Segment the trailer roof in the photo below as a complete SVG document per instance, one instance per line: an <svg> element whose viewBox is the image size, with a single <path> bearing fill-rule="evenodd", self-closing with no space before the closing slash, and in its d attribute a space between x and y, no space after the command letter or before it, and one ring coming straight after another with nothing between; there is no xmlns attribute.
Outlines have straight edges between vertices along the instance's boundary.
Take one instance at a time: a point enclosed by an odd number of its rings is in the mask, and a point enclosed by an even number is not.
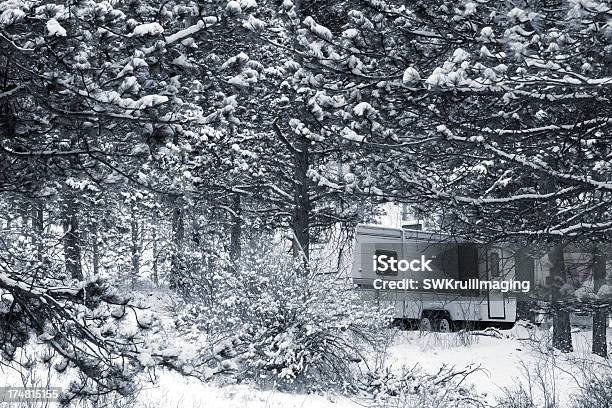
<svg viewBox="0 0 612 408"><path fill-rule="evenodd" d="M467 241L461 238L446 233L431 231L426 231L409 229L386 227L378 225L359 224L356 229L357 235L385 238L411 239L444 242L467 243Z"/></svg>
<svg viewBox="0 0 612 408"><path fill-rule="evenodd" d="M424 230L420 230L405 228L396 228L370 224L358 224L356 228L358 230L379 231L398 232L410 232L427 234L431 234L447 236L453 236L447 233L436 231Z"/></svg>

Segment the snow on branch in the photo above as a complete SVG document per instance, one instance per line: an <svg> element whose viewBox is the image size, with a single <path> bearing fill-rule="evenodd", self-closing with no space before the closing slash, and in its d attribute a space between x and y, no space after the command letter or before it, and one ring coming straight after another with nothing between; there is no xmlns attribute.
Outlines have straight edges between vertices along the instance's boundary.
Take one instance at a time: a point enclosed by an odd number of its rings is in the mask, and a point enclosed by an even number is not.
<svg viewBox="0 0 612 408"><path fill-rule="evenodd" d="M557 178L582 184L586 184L599 189L603 189L608 191L612 191L612 182L596 180L588 176L581 176L558 171L551 168L541 160L536 162L534 158L529 159L516 153L508 153L496 147L480 138L465 137L457 136L449 132L446 136L449 140L459 141L473 144L477 144L499 156L534 170L541 171Z"/></svg>
<svg viewBox="0 0 612 408"><path fill-rule="evenodd" d="M167 45L174 43L174 42L182 40L193 35L201 30L212 26L220 20L215 16L208 16L203 18L193 25L164 38Z"/></svg>

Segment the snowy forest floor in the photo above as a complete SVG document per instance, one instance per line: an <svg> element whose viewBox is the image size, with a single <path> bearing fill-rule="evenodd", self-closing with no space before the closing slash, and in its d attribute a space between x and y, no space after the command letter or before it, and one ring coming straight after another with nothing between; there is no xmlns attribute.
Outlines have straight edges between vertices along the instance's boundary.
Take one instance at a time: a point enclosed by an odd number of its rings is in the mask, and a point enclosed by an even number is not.
<svg viewBox="0 0 612 408"><path fill-rule="evenodd" d="M547 335L547 330L538 328L530 330L520 325L511 330L501 331L502 338L469 335L471 344L464 345L459 333L430 333L423 335L416 331L401 332L389 329L389 335L392 339L384 357L386 365L399 369L403 365L409 367L418 365L429 372L436 372L444 364L461 368L476 365L482 368L468 378L480 393L486 394L490 403L495 404L496 398L504 393L504 388L512 389L519 381L526 382L527 369L533 377L533 381L537 382L536 376L540 374L547 383L548 389L543 392L556 392L559 407L565 407L577 387L574 376L578 375L575 360L596 359L590 352L591 331L575 328L573 336L575 351L566 355L552 354L540 349L537 339ZM246 385L228 385L221 387L203 384L175 375L166 374L161 376L156 386L146 387L141 393L139 407L250 408L264 408L333 407L340 408L369 406L369 401L362 399L350 399L342 396L330 395L289 394L273 390L258 390ZM534 384L534 390L537 394L543 391L538 384Z"/></svg>
<svg viewBox="0 0 612 408"><path fill-rule="evenodd" d="M401 331L397 329L388 329L388 343L383 354L370 357L378 360L382 366L398 371L405 367L409 368L417 366L429 373L434 373L444 366L458 369L480 367L466 379L495 407L498 398L506 392L513 392L519 384L527 385L536 394L546 393L555 397L558 407L566 407L573 394L578 391L578 377L585 361L589 367L595 367L598 358L590 353L592 333L588 327L575 325L572 330L574 353L562 354L546 348L552 332L547 326L538 327L518 323L513 329L488 332L421 333L417 331ZM311 407L318 408L330 407L341 408L350 407L377 406L367 397L362 398L331 394L288 393L272 389L264 390L248 384L224 384L203 383L196 379L182 376L177 373L157 370L155 382L143 381L142 388L130 406L137 408L285 408ZM66 386L71 379L66 375L50 374L41 367L28 381L30 386ZM19 373L0 364L0 386L19 386L24 382ZM160 305L168 302L167 294L154 293L152 303ZM193 340L185 340L184 347L194 347ZM608 329L610 337L612 329Z"/></svg>

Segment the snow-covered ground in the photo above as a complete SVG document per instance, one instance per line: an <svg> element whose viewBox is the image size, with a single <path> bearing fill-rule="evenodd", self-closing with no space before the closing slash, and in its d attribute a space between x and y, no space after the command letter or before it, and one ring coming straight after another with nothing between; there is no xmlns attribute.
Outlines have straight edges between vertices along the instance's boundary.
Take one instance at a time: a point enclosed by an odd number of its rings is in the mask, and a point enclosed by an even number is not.
<svg viewBox="0 0 612 408"><path fill-rule="evenodd" d="M573 336L575 352L565 355L547 352L543 346L547 329L529 330L522 326L517 326L512 330L500 331L502 338L476 335L463 336L457 333L430 333L423 335L415 331L388 331L392 338L385 354L385 365L395 368L419 366L429 372L436 372L442 365L455 366L458 370L471 365L481 366L480 370L468 377L478 392L485 394L492 404L505 387L512 388L519 381L525 381L526 369L533 375L537 372L542 373L550 383L549 391L555 389L558 394L560 406L566 406L577 387L575 380L577 367L570 361L576 359L596 359L590 352L591 331L574 328ZM196 381L169 374L162 376L156 386L144 389L141 394L142 407L156 406L173 407L241 408L330 407L342 408L349 407L363 407L364 399L352 400L347 397L284 393L272 390L258 390L246 385L232 385L221 387L201 384ZM539 392L536 385L535 393Z"/></svg>
<svg viewBox="0 0 612 408"><path fill-rule="evenodd" d="M513 389L518 381L526 382L526 374L530 374L536 383L535 375L541 375L549 385L548 391L557 390L560 406L566 406L574 392L578 392L576 380L579 369L575 366L577 361L600 359L590 353L592 333L589 329L573 328L574 353L565 354L547 349L545 338L552 334L546 329L535 328L530 330L517 324L514 329L500 332L502 338L475 335L465 336L463 341L458 333L443 334L439 333L429 333L421 337L418 332L399 332L396 339L387 351L387 364L396 367L403 365L410 366L417 364L429 371L435 371L443 365L453 366L459 369L472 365L479 366L480 370L471 375L468 379L475 387L478 392L486 394L489 401L494 402L495 398L504 392L504 388ZM535 393L541 392L535 384Z"/></svg>
<svg viewBox="0 0 612 408"><path fill-rule="evenodd" d="M518 324L514 329L500 332L502 338L479 335L455 333L432 333L422 334L416 331L405 331L389 330L389 344L383 356L385 366L399 370L402 366L411 367L417 365L427 372L435 372L444 365L461 369L468 366L478 366L482 369L467 377L479 393L486 394L488 400L493 403L505 387L513 388L517 381L524 381L527 371L533 376L540 372L548 384L548 389L557 391L561 408L565 406L577 388L575 379L578 369L572 361L582 359L597 360L590 352L591 330L574 328L573 336L575 352L564 355L546 350L544 338L549 334L546 328L529 329ZM285 393L275 390L261 390L247 384L225 385L203 384L196 379L183 377L176 373L158 372L158 379L154 384L145 383L138 397L137 408L163 407L168 408L288 408L296 407L334 408L362 407L367 401L336 395L323 395L299 393ZM2 368L0 374L0 386L21 384L19 377L13 371ZM57 383L51 380L51 385L66 384L64 378Z"/></svg>
<svg viewBox="0 0 612 408"><path fill-rule="evenodd" d="M235 385L228 385L221 387L202 383L194 379L188 379L177 374L169 373L161 376L156 386L150 386L144 387L139 396L139 402L135 408L151 408L155 407L172 408L300 408L310 407L315 408L355 408L359 405L345 397L316 395L312 394L286 393L273 390L258 390L251 386L243 384Z"/></svg>

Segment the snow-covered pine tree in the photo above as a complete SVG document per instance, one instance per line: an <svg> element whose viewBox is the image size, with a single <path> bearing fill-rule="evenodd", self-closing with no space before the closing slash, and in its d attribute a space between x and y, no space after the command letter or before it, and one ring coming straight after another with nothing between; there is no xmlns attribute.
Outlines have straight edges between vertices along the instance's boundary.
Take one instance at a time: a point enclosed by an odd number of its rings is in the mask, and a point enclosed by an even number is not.
<svg viewBox="0 0 612 408"><path fill-rule="evenodd" d="M349 23L341 35L327 38L324 47L310 52L310 61L317 61L325 75L324 84L333 83L342 72L348 104L334 110L336 115L346 120L336 131L360 142L363 156L372 162L371 170L385 173L381 194L415 204L425 213L438 212L446 230L485 242L514 240L526 245L545 241L549 246L566 245L579 239L610 241L612 229L612 214L606 210L612 200L609 162L611 77L609 60L610 34L607 24L609 4L597 1L557 3L523 1L518 3L434 1L412 6L390 1L353 2L354 9L348 11ZM568 329L555 338L555 345L564 350L572 348ZM557 326L567 326L567 314L560 311ZM365 173L358 180L363 186L370 183Z"/></svg>
<svg viewBox="0 0 612 408"><path fill-rule="evenodd" d="M121 295L113 284L97 275L119 273L119 282L140 269L139 254L142 229L137 222L152 199L164 205L166 196L183 196L183 181L189 178L180 165L194 142L206 138L206 116L224 108L217 105L189 103L215 94L211 84L217 80L192 69L186 54L199 43L224 38L216 5L209 10L188 2L119 2L112 3L78 2L74 4L32 3L4 3L0 12L0 54L2 83L0 93L0 151L3 239L0 248L0 315L2 360L12 363L17 349L28 346L32 334L50 349L50 361L58 370L77 369L83 381L67 391L66 399L95 395L100 390L128 394L134 392L134 376L156 364L177 367L177 355L151 345L146 331L156 324L130 296ZM35 222L24 216L31 205L45 199L45 207L37 204ZM93 243L86 234L95 230ZM126 275L121 273L123 265L128 267ZM65 228L60 235L61 218Z"/></svg>

